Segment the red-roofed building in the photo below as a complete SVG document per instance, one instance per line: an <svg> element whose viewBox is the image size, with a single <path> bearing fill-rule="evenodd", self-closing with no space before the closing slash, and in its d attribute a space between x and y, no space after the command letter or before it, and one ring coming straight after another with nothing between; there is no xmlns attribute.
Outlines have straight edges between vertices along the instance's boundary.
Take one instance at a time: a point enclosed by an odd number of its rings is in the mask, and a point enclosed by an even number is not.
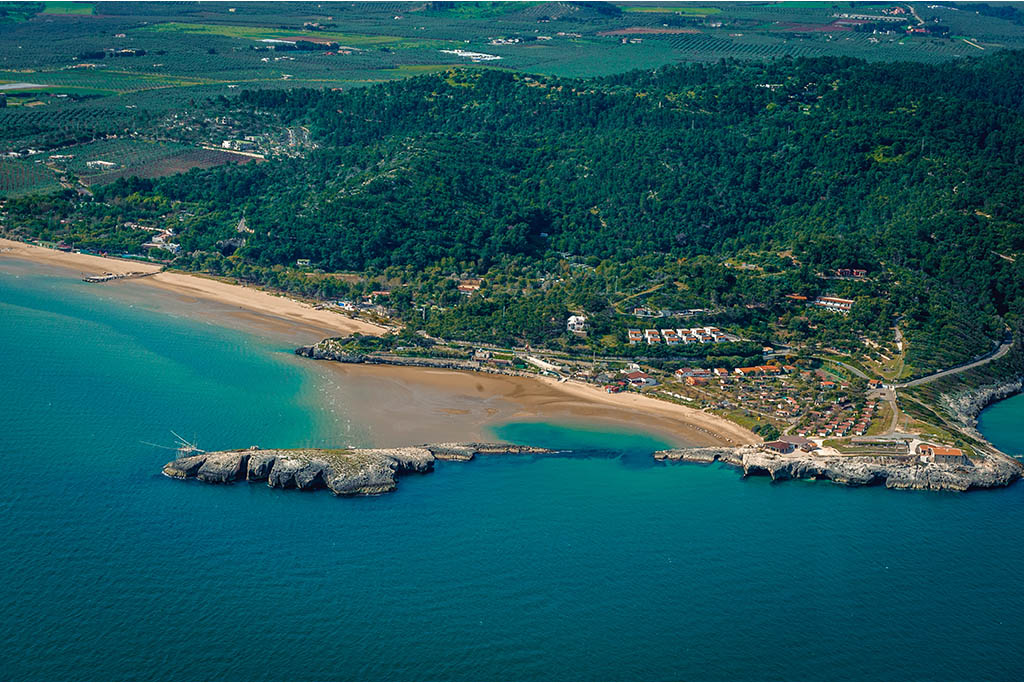
<svg viewBox="0 0 1024 683"><path fill-rule="evenodd" d="M658 384L657 380L646 373L641 371L635 371L637 372L632 372L626 375L626 378L631 385L638 386L654 386Z"/></svg>

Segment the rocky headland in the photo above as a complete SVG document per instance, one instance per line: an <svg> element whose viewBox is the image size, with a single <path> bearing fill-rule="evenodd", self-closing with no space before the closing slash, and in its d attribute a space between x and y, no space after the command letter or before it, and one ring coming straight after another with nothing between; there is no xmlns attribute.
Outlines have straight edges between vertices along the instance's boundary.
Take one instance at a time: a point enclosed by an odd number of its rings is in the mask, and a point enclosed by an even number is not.
<svg viewBox="0 0 1024 683"><path fill-rule="evenodd" d="M982 457L971 460L971 465L958 465L928 462L915 458L895 458L860 456L848 456L807 453L778 454L748 446L737 448L697 448L664 450L653 453L656 460L703 463L722 462L741 469L744 476L767 475L774 480L803 479L829 480L835 483L851 486L883 485L888 488L903 489L963 491L1007 486L1021 477L1022 464L1008 457Z"/></svg>
<svg viewBox="0 0 1024 683"><path fill-rule="evenodd" d="M265 482L272 488L290 488L304 490L328 489L337 495L374 495L394 491L399 476L408 473L423 473L432 471L436 460L468 461L480 454L506 455L554 453L547 449L505 444L471 443L443 443L412 447L380 449L262 449L255 447L247 449L204 453L179 458L163 466L163 474L174 479L195 479L208 483L226 484L240 481Z"/></svg>

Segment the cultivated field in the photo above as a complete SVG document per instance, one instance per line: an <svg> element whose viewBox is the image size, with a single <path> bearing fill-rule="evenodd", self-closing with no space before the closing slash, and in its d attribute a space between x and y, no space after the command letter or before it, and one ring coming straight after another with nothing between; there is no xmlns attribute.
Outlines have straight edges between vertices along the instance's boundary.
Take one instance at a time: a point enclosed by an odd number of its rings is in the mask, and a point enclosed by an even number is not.
<svg viewBox="0 0 1024 683"><path fill-rule="evenodd" d="M59 190L60 186L54 173L43 165L20 159L0 159L0 196L9 197Z"/></svg>
<svg viewBox="0 0 1024 683"><path fill-rule="evenodd" d="M88 185L102 185L118 179L136 176L142 178L156 178L185 172L194 168L208 168L229 163L245 164L259 161L256 158L227 151L201 148L188 148L170 155L157 158L121 169L85 177L81 180Z"/></svg>
<svg viewBox="0 0 1024 683"><path fill-rule="evenodd" d="M158 138L162 117L186 110L201 111L206 101L253 88L350 88L410 77L455 66L502 69L566 77L601 76L681 62L710 62L725 59L763 61L789 57L848 56L871 60L941 61L966 58L1001 49L1024 48L1024 32L1017 22L995 15L998 10L970 11L942 5L920 6L922 26L948 25L949 35L913 35L907 31L918 24L909 14L875 34L837 16L843 12L878 16L893 3L836 4L831 2L726 4L533 2L441 3L104 3L49 2L10 8L0 43L0 83L34 83L34 88L9 91L7 108L0 109L0 152L34 148L50 150L115 135L121 138L136 131ZM168 168L215 162L208 155L152 146L125 154L126 166L96 175L93 183L136 168L140 174L162 174ZM453 51L491 54L501 58L479 64ZM184 142L220 145L215 136L193 133ZM298 50L279 42L300 40L320 44L319 48ZM133 159L133 152L156 157Z"/></svg>

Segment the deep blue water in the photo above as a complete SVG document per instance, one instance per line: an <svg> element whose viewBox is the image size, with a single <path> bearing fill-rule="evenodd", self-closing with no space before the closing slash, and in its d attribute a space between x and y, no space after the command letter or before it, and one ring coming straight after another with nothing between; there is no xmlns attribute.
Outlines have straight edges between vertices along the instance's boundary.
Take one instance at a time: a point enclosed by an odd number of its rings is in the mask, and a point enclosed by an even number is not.
<svg viewBox="0 0 1024 683"><path fill-rule="evenodd" d="M724 466L656 465L648 454L661 443L643 435L543 424L514 424L496 429L498 437L579 451L564 457L484 457L470 463L441 463L433 474L403 478L396 494L343 500L325 493L278 492L256 484L217 487L162 478L158 469L173 454L142 442L170 444L170 429L198 439L205 448L373 443L373 434L318 408L315 373L276 342L158 313L104 289L0 266L0 451L4 486L0 500L0 679L1018 679L1024 669L1024 593L1020 587L1023 486L961 495L846 488L829 484L745 479ZM1024 451L1019 430L992 437L1008 450Z"/></svg>

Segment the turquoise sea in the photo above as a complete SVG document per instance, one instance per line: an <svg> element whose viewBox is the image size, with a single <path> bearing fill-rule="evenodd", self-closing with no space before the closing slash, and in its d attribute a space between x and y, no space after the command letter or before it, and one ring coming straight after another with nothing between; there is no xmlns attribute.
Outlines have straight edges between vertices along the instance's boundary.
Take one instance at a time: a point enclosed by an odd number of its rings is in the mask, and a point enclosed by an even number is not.
<svg viewBox="0 0 1024 683"><path fill-rule="evenodd" d="M0 539L0 679L1019 679L1024 670L1023 487L961 495L846 488L829 484L743 479L728 467L655 464L648 455L660 442L642 435L548 424L513 424L495 430L500 438L575 449L560 457L484 457L470 463L441 463L433 474L406 477L391 496L349 499L248 485L219 487L165 479L159 472L174 430L209 448L374 443L374 433L337 415L318 407L316 367L295 358L286 343L159 311L137 288L92 286L8 262L0 263ZM1017 398L985 413L984 428L1006 450L1024 453L1024 436L1017 428L1024 404Z"/></svg>

